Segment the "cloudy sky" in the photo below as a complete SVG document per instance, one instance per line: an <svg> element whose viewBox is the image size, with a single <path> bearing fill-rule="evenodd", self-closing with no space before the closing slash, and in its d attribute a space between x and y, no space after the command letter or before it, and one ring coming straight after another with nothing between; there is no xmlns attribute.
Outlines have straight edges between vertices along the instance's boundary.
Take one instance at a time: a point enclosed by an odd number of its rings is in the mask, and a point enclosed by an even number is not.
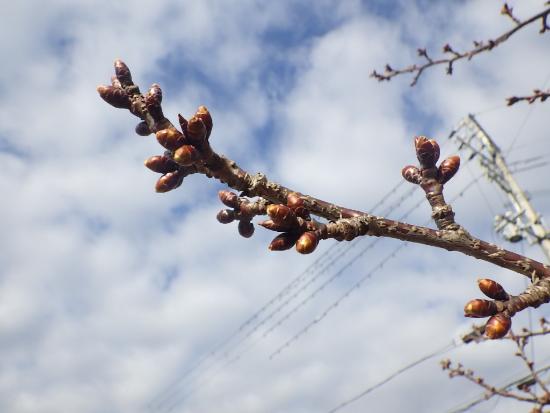
<svg viewBox="0 0 550 413"><path fill-rule="evenodd" d="M154 139L134 135L135 117L102 103L94 88L110 79L114 58L124 59L142 89L156 81L164 90L164 113L173 120L178 112L190 116L200 104L207 105L214 117L213 146L251 172L263 171L271 180L338 204L420 224L429 224L429 206L400 176L401 167L414 161L412 137L421 133L440 139L443 157L457 152L457 146L446 138L460 119L472 112L518 168L532 168L531 156L548 161L548 103L505 107L505 97L550 86L550 35L538 35L539 25L527 28L490 53L456 65L452 78L440 67L425 73L413 89L407 75L381 85L368 74L390 62L395 68L417 61L416 47L426 47L436 55L446 41L459 50L508 30L513 23L499 14L501 1L275 1L109 1L20 1L4 3L0 42L3 60L0 72L0 228L0 411L14 413L77 411L81 413L254 412L328 412L412 361L453 346L472 323L461 316L464 302L479 296L475 279L489 275L517 294L526 284L517 274L453 253L387 240L362 239L352 243L323 242L312 256L267 251L272 234L259 228L251 239L240 238L234 225L220 226L214 216L221 207L216 194L222 186L202 176L190 176L178 190L165 194L154 193L155 175L141 165L144 159L163 152ZM459 360L499 386L526 374L507 341L453 347L338 411L353 412L446 412L481 395L479 389L458 379L449 380L437 364L444 357ZM506 198L493 184L487 183L475 161L466 162L446 190L460 224L490 242L505 243L492 229L493 215L506 211ZM541 215L550 215L549 164L516 175ZM470 411L520 412L513 402L491 400ZM549 340L539 339L530 350L541 368L550 362ZM521 19L542 10L543 0L511 2ZM537 259L545 259L537 247L525 243L505 245ZM527 312L513 319L517 329L530 324ZM532 312L531 320L550 314L549 306Z"/></svg>

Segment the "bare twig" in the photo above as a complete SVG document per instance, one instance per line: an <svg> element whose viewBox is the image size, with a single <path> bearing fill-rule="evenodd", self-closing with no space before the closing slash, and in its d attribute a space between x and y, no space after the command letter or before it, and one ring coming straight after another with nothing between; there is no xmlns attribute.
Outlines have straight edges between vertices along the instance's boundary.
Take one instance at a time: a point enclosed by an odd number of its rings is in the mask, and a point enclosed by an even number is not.
<svg viewBox="0 0 550 413"><path fill-rule="evenodd" d="M464 59L470 60L477 55L481 53L490 51L506 41L515 33L525 27L537 21L541 20L541 28L539 32L542 34L550 30L548 23L548 16L550 13L550 7L537 14L523 21L521 21L514 16L511 9L506 3L501 11L501 13L511 18L516 23L515 27L494 39L490 39L486 41L474 41L474 48L460 53L447 44L443 48L443 52L449 55L448 57L442 57L438 59L429 58L426 49L418 49L418 55L425 58L425 62L411 65L401 69L395 69L389 65L386 65L384 72L380 73L375 70L369 75L379 81L388 81L396 76L408 73L415 74L410 85L414 86L426 69L440 65L445 65L447 74L451 75L453 72L453 66L455 62Z"/></svg>
<svg viewBox="0 0 550 413"><path fill-rule="evenodd" d="M526 101L530 104L534 103L537 99L543 102L550 97L550 89L543 91L538 89L534 89L532 95L524 96L514 96L507 98L507 106L511 106L518 102L522 101Z"/></svg>

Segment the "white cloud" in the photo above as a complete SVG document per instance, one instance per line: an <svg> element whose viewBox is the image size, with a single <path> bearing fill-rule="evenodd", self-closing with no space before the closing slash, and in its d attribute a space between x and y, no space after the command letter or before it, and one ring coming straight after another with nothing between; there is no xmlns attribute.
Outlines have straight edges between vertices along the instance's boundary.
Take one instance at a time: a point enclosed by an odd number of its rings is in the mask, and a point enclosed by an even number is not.
<svg viewBox="0 0 550 413"><path fill-rule="evenodd" d="M154 139L131 136L137 119L107 106L96 95L95 85L108 82L114 57L126 59L142 89L162 77L166 114L188 113L204 102L212 109L215 124L214 145L251 171L262 170L281 183L352 208L368 209L399 180L401 166L414 162L411 135L436 130L441 140L464 113L494 107L510 94L525 93L544 82L549 61L545 37L528 30L485 57L458 64L452 79L435 68L412 90L406 78L379 85L367 75L388 61L396 66L410 63L416 46L440 47L448 38L461 47L511 27L490 3L472 2L426 8L401 2L393 19L376 16L359 2L321 1L307 7L296 1L270 3L249 0L240 2L135 2L131 3L51 1L48 7L22 2L9 4L0 49L7 56L0 79L0 161L2 165L0 215L0 347L4 356L0 373L0 410L17 413L65 411L96 412L115 411L164 412L173 404L176 411L302 412L326 411L411 361L450 342L470 324L460 314L465 301L476 296L475 277L493 276L517 293L524 285L521 277L460 255L409 245L341 301L337 301L400 243L383 239L323 289L318 288L371 241L334 246L325 241L313 256L266 251L271 235L259 227L251 241L238 237L235 225L220 226L213 217L222 206L214 197L218 186L198 176L187 177L180 190L162 195L153 193L155 175L141 166L142 160L161 151ZM444 379L435 358L342 411L401 411L405 404L413 411L440 411L478 393L476 388ZM516 158L542 152L546 120L544 104L480 113L484 126L505 148L514 142ZM494 210L503 204L489 184L479 190L472 188L453 205L458 217L475 233L491 239L490 215L481 192L485 191ZM451 354L499 382L514 361L505 343L461 347ZM274 301L228 343L188 376L182 376L315 259L324 259L327 270L306 286ZM413 207L422 194L399 199L409 187L404 183L380 209L399 203L392 218ZM526 188L545 188L544 169L519 177ZM267 357L327 310L326 316L270 361ZM451 198L471 179L465 167L447 191ZM429 217L429 209L422 203L408 218L422 224ZM535 1L514 5L524 17L539 7ZM550 203L538 197L537 208L550 213ZM259 322L263 324L244 341L243 337ZM537 344L537 360L548 356ZM317 263L308 276L324 267ZM179 384L161 392L177 378ZM527 323L525 314L514 323ZM540 256L532 247L527 253Z"/></svg>

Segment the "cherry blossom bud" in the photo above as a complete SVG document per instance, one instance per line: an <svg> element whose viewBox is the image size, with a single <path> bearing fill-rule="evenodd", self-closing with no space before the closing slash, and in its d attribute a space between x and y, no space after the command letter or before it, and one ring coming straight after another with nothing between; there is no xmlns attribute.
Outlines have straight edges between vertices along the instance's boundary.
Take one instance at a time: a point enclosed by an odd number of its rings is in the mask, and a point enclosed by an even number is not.
<svg viewBox="0 0 550 413"><path fill-rule="evenodd" d="M213 123L211 115L206 107L201 105L198 109L195 115L196 117L200 118L203 122L206 128L206 136L207 140L210 135L213 125Z"/></svg>
<svg viewBox="0 0 550 413"><path fill-rule="evenodd" d="M478 279L478 285L481 291L487 296L492 299L497 300L504 301L509 299L509 295L500 284L490 279Z"/></svg>
<svg viewBox="0 0 550 413"><path fill-rule="evenodd" d="M147 136L151 134L152 132L145 121L142 121L136 125L135 130L136 133L141 136Z"/></svg>
<svg viewBox="0 0 550 413"><path fill-rule="evenodd" d="M223 224L227 224L233 222L235 219L235 213L233 210L229 209L225 209L219 211L216 217L219 222Z"/></svg>
<svg viewBox="0 0 550 413"><path fill-rule="evenodd" d="M101 98L109 104L114 107L119 108L129 109L131 105L130 99L128 95L124 89L112 86L107 86L101 85L96 88Z"/></svg>
<svg viewBox="0 0 550 413"><path fill-rule="evenodd" d="M198 116L194 116L188 121L187 128L187 136L190 142L195 145L201 144L206 138L207 130L205 125L201 118L197 117Z"/></svg>
<svg viewBox="0 0 550 413"><path fill-rule="evenodd" d="M287 250L293 247L300 236L300 233L282 233L277 236L273 239L268 247L272 251L282 251Z"/></svg>
<svg viewBox="0 0 550 413"><path fill-rule="evenodd" d="M298 239L296 243L296 249L299 253L304 254L308 254L313 252L316 248L318 244L319 240L317 234L314 232L304 232Z"/></svg>
<svg viewBox="0 0 550 413"><path fill-rule="evenodd" d="M187 129L188 121L180 114L178 114L178 120L182 131L184 135L187 133Z"/></svg>
<svg viewBox="0 0 550 413"><path fill-rule="evenodd" d="M173 155L174 161L183 166L189 166L195 163L202 158L199 152L194 146L190 145L183 145L174 151Z"/></svg>
<svg viewBox="0 0 550 413"><path fill-rule="evenodd" d="M494 301L491 301L483 299L475 299L470 301L465 305L464 310L464 315L467 317L477 318L481 318L491 316L497 313L497 307Z"/></svg>
<svg viewBox="0 0 550 413"><path fill-rule="evenodd" d="M411 165L408 165L403 168L401 172L404 179L414 184L420 184L422 177L419 169L415 166Z"/></svg>
<svg viewBox="0 0 550 413"><path fill-rule="evenodd" d="M253 235L254 231L254 226L251 221L241 220L238 225L238 231L240 235L246 238L250 238Z"/></svg>
<svg viewBox="0 0 550 413"><path fill-rule="evenodd" d="M438 181L442 184L444 184L450 180L456 173L459 169L460 163L460 156L452 156L445 159L440 165L438 171L439 172Z"/></svg>
<svg viewBox="0 0 550 413"><path fill-rule="evenodd" d="M304 219L309 219L310 217L309 211L304 207L304 200L298 193L292 192L287 195L287 206L293 210L296 216L298 216Z"/></svg>
<svg viewBox="0 0 550 413"><path fill-rule="evenodd" d="M420 163L423 168L430 168L434 167L440 155L440 150L439 146L435 140L427 138L423 136L419 136L415 138L415 145L417 157Z"/></svg>
<svg viewBox="0 0 550 413"><path fill-rule="evenodd" d="M132 80L131 73L128 67L122 60L118 59L114 61L114 65L116 77L123 86L128 86L133 84Z"/></svg>
<svg viewBox="0 0 550 413"><path fill-rule="evenodd" d="M179 168L178 164L168 157L163 155L153 156L149 158L144 162L145 166L154 172L165 174L178 170Z"/></svg>
<svg viewBox="0 0 550 413"><path fill-rule="evenodd" d="M161 121L164 117L162 110L161 104L162 100L162 92L160 86L157 84L153 84L145 96L145 103L147 110L151 115L155 121Z"/></svg>
<svg viewBox="0 0 550 413"><path fill-rule="evenodd" d="M260 222L259 221L259 225L269 230L280 232L285 232L290 230L291 228L290 226L274 222L274 221L270 219L271 220L267 220Z"/></svg>
<svg viewBox="0 0 550 413"><path fill-rule="evenodd" d="M156 137L159 143L164 147L169 150L173 151L187 143L184 135L180 132L173 128L167 128L156 132Z"/></svg>
<svg viewBox="0 0 550 413"><path fill-rule="evenodd" d="M157 182L155 188L157 192L162 193L170 191L180 186L183 180L183 176L179 173L179 169L178 171L170 172L160 177Z"/></svg>
<svg viewBox="0 0 550 413"><path fill-rule="evenodd" d="M226 190L220 190L218 193L219 198L222 203L229 207L233 208L237 208L239 205L239 198L237 194L233 192Z"/></svg>
<svg viewBox="0 0 550 413"><path fill-rule="evenodd" d="M507 334L511 327L511 318L501 313L500 313L491 317L487 322L485 326L485 334L488 338L493 339L499 339L503 337Z"/></svg>
<svg viewBox="0 0 550 413"><path fill-rule="evenodd" d="M290 226L296 222L296 216L292 210L288 206L280 204L270 204L266 209L267 213L272 220L277 224L286 225Z"/></svg>

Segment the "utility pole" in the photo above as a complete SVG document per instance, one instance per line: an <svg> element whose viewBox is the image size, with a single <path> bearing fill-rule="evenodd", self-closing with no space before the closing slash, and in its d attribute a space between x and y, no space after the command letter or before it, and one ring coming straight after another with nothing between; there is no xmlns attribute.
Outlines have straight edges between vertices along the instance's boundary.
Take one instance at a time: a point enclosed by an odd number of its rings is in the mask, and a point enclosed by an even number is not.
<svg viewBox="0 0 550 413"><path fill-rule="evenodd" d="M468 114L451 133L449 138L454 139L459 145L459 150L470 150L470 159L477 157L481 167L484 171L487 178L497 184L506 195L510 201L514 211L509 211L502 215L495 216L495 225L497 232L501 232L506 239L511 242L518 242L527 237L531 242L539 245L543 251L548 262L550 262L550 234L542 224L542 220L531 204L528 197L514 178L500 149L489 136L477 121L473 115Z"/></svg>

